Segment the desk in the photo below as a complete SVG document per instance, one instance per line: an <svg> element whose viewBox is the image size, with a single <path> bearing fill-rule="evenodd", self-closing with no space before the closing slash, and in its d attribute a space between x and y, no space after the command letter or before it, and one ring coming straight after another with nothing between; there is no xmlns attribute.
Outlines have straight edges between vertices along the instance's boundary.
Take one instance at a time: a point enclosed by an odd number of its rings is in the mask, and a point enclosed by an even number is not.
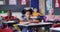
<svg viewBox="0 0 60 32"><path fill-rule="evenodd" d="M50 28L51 32L60 32L60 27L55 27L57 28Z"/></svg>
<svg viewBox="0 0 60 32"><path fill-rule="evenodd" d="M48 21L46 22L56 23L60 23L60 21Z"/></svg>
<svg viewBox="0 0 60 32"><path fill-rule="evenodd" d="M6 25L6 28L10 29L8 28L10 28L15 32L15 27L14 29L13 25L19 23L16 21L5 21L7 22L2 22L3 26L4 25ZM3 27L4 29L5 26Z"/></svg>
<svg viewBox="0 0 60 32"><path fill-rule="evenodd" d="M4 24L7 24L8 26L12 26L13 24L17 24L17 21L5 21L7 22L2 22L4 26Z"/></svg>
<svg viewBox="0 0 60 32"><path fill-rule="evenodd" d="M16 24L20 27L27 27L29 31L29 28L33 28L44 27L49 27L53 24L51 23L47 23L43 22L45 23L36 23L24 24Z"/></svg>
<svg viewBox="0 0 60 32"><path fill-rule="evenodd" d="M8 23L12 24L13 22L13 24L18 22L14 21L5 21L7 22L1 22L4 23L10 24Z"/></svg>

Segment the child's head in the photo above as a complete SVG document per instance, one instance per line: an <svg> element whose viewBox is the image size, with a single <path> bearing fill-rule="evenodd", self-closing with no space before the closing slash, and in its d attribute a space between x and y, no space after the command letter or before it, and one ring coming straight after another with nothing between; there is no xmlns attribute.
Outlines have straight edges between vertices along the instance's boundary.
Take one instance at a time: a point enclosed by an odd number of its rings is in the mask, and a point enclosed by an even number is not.
<svg viewBox="0 0 60 32"><path fill-rule="evenodd" d="M54 11L53 12L53 8L50 8L49 10L49 14L53 15Z"/></svg>
<svg viewBox="0 0 60 32"><path fill-rule="evenodd" d="M26 10L24 8L22 11L23 16L25 14Z"/></svg>
<svg viewBox="0 0 60 32"><path fill-rule="evenodd" d="M25 16L28 18L30 18L31 13L28 9L25 13Z"/></svg>
<svg viewBox="0 0 60 32"><path fill-rule="evenodd" d="M33 12L37 12L39 10L37 8L33 8Z"/></svg>
<svg viewBox="0 0 60 32"><path fill-rule="evenodd" d="M12 12L13 11L9 10L8 9L7 14L9 17L12 16Z"/></svg>

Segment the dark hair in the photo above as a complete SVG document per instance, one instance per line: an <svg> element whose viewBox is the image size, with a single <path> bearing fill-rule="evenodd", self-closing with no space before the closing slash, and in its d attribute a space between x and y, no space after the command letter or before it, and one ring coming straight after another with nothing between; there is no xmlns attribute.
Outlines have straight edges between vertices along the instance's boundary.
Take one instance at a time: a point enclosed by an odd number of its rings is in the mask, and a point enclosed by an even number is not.
<svg viewBox="0 0 60 32"><path fill-rule="evenodd" d="M31 15L32 13L33 12L29 9L30 10L26 10L25 14L27 12L30 12Z"/></svg>
<svg viewBox="0 0 60 32"><path fill-rule="evenodd" d="M32 13L32 9L27 10L23 9L25 10L22 10L22 14L24 14L29 11L31 15Z"/></svg>
<svg viewBox="0 0 60 32"><path fill-rule="evenodd" d="M37 9L35 6L33 9Z"/></svg>
<svg viewBox="0 0 60 32"><path fill-rule="evenodd" d="M36 12L39 12L39 9L35 7L32 9L37 9L38 11Z"/></svg>
<svg viewBox="0 0 60 32"><path fill-rule="evenodd" d="M31 9L29 9L29 10L32 15L33 10Z"/></svg>
<svg viewBox="0 0 60 32"><path fill-rule="evenodd" d="M7 13L8 11L11 15L12 13L12 11L11 10L7 10Z"/></svg>
<svg viewBox="0 0 60 32"><path fill-rule="evenodd" d="M25 14L26 10L24 8L22 11L22 14Z"/></svg>
<svg viewBox="0 0 60 32"><path fill-rule="evenodd" d="M8 10L6 11L10 11L12 10Z"/></svg>

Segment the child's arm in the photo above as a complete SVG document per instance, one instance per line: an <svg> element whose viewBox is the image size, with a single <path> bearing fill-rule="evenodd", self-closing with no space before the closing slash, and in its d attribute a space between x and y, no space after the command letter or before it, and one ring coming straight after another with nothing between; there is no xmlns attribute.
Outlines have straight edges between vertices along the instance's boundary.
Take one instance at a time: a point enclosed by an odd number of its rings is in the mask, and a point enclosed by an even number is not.
<svg viewBox="0 0 60 32"><path fill-rule="evenodd" d="M21 19L19 23L22 24L24 22L23 18L22 21Z"/></svg>
<svg viewBox="0 0 60 32"><path fill-rule="evenodd" d="M40 13L39 12L39 16L42 16L44 14Z"/></svg>
<svg viewBox="0 0 60 32"><path fill-rule="evenodd" d="M49 19L47 15L45 17L45 21L48 21Z"/></svg>

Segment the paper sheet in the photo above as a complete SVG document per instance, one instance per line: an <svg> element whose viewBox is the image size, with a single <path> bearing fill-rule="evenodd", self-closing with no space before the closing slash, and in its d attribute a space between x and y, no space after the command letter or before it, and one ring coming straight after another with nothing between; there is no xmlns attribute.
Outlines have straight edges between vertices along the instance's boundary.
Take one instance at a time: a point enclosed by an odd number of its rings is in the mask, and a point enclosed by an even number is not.
<svg viewBox="0 0 60 32"><path fill-rule="evenodd" d="M4 1L0 1L0 5L4 5Z"/></svg>
<svg viewBox="0 0 60 32"><path fill-rule="evenodd" d="M16 5L17 4L17 0L9 0L9 5Z"/></svg>

